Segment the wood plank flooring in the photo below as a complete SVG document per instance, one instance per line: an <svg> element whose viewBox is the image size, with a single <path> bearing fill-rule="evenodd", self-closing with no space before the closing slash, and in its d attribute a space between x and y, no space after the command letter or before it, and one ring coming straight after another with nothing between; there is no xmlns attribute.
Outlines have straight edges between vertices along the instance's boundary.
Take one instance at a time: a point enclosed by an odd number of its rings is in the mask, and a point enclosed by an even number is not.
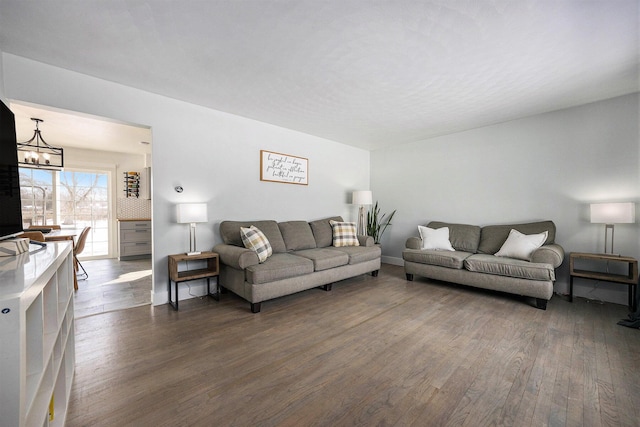
<svg viewBox="0 0 640 427"><path fill-rule="evenodd" d="M615 325L629 314L625 306L592 303L577 297L572 304L555 295L544 312L535 308L533 300L418 279L407 283L401 267L384 265L378 277L362 276L334 284L332 292L315 289L263 303L261 314L251 314L248 303L232 294L223 294L220 303L207 298L181 302L179 313L168 306L145 306L76 319L77 367L66 426L374 426L542 426L640 426L640 331Z"/></svg>
<svg viewBox="0 0 640 427"><path fill-rule="evenodd" d="M151 292L152 288L151 271L151 259L120 261L116 259L82 260L83 265L89 274L88 279L78 281L79 288L74 294L74 312L77 318L100 313L151 304Z"/></svg>

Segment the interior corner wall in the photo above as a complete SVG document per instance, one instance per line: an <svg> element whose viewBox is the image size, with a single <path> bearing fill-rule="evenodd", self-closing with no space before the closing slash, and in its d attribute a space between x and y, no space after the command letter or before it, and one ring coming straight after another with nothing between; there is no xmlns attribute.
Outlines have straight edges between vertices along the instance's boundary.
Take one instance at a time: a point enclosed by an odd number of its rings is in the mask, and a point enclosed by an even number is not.
<svg viewBox="0 0 640 427"><path fill-rule="evenodd" d="M482 225L524 222L547 219L553 220L557 227L557 241L566 251L565 261L559 270L555 290L559 294L568 292L568 252L604 252L604 225L589 223L589 203L604 201L640 201L640 183L639 94L636 93L594 103L395 147L371 152L371 188L383 211L397 210L394 220L383 239L383 261L401 264L401 252L408 237L417 235L417 225L424 225L432 220ZM627 286L608 283L575 279L575 295L623 304L627 303ZM636 224L615 224L615 252L640 259L640 226Z"/></svg>
<svg viewBox="0 0 640 427"><path fill-rule="evenodd" d="M1 50L0 51L0 100L3 102L7 105L8 105L8 101L5 93L4 84L4 73L3 58L3 54Z"/></svg>
<svg viewBox="0 0 640 427"><path fill-rule="evenodd" d="M355 220L356 212L350 204L350 192L357 189L368 189L370 180L370 155L368 151L256 121L228 114L62 69L13 55L4 53L4 84L8 98L150 126L153 135L152 146L153 165L152 170L153 272L153 304L164 304L167 300L167 256L189 250L189 233L187 225L175 223L175 204L186 202L204 202L208 203L209 223L197 226L198 249L207 250L220 241L218 233L219 222L226 219L253 220L263 219L290 220L302 219L311 220L336 215ZM259 154L261 149L303 157L309 159L309 182L307 186L260 181L260 163ZM202 292L205 281L193 282L192 292ZM182 284L179 298L188 297L187 285ZM173 190L178 184L185 189L181 194Z"/></svg>

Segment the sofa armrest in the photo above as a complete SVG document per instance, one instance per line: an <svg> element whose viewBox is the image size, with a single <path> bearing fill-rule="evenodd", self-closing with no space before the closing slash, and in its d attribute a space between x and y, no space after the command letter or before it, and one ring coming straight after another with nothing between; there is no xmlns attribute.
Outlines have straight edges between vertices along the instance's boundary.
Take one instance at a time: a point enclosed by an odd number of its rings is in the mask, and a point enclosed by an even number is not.
<svg viewBox="0 0 640 427"><path fill-rule="evenodd" d="M545 263L550 264L557 268L562 264L564 257L564 250L560 245L556 244L547 244L549 245L544 245L537 249L532 255L531 261L538 263Z"/></svg>
<svg viewBox="0 0 640 427"><path fill-rule="evenodd" d="M259 264L259 260L257 254L252 250L237 246L225 244L218 244L213 249L213 251L219 254L220 262L231 267L242 270L250 266Z"/></svg>
<svg viewBox="0 0 640 427"><path fill-rule="evenodd" d="M360 246L370 247L375 245L373 237L365 235L357 235L358 240Z"/></svg>
<svg viewBox="0 0 640 427"><path fill-rule="evenodd" d="M405 245L407 249L415 249L419 250L422 246L422 242L420 238L415 236L413 237L409 237L406 241Z"/></svg>

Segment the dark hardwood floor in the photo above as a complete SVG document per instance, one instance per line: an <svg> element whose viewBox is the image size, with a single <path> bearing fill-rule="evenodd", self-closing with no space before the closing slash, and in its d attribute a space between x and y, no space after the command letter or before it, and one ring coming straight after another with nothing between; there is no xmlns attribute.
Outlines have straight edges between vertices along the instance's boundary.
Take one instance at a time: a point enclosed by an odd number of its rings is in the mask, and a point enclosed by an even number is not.
<svg viewBox="0 0 640 427"><path fill-rule="evenodd" d="M248 303L230 293L222 295L220 302L205 298L181 302L179 313L168 306L144 306L76 319L77 368L72 392L67 426L388 426L479 426L492 425L515 426L640 426L640 331L615 325L628 314L626 306L592 303L577 297L572 304L555 295L544 312L535 308L533 300L417 279L407 283L401 267L384 265L378 277L362 276L334 284L332 291L312 290L263 303L260 314L251 314Z"/></svg>
<svg viewBox="0 0 640 427"><path fill-rule="evenodd" d="M82 263L89 275L88 279L78 281L78 289L74 294L74 311L76 318L117 310L150 304L152 287L151 272L151 260L147 259L127 261L120 261L116 259L83 260Z"/></svg>

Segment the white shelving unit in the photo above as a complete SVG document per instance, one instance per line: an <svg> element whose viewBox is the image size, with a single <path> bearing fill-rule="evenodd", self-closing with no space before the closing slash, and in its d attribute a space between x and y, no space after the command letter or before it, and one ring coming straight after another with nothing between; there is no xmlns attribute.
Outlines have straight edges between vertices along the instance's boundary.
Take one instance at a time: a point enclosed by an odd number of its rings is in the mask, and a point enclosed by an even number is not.
<svg viewBox="0 0 640 427"><path fill-rule="evenodd" d="M71 242L52 243L34 253L25 253L18 256L0 258L0 367L0 427L64 426L75 367L74 310L73 305L73 263Z"/></svg>

